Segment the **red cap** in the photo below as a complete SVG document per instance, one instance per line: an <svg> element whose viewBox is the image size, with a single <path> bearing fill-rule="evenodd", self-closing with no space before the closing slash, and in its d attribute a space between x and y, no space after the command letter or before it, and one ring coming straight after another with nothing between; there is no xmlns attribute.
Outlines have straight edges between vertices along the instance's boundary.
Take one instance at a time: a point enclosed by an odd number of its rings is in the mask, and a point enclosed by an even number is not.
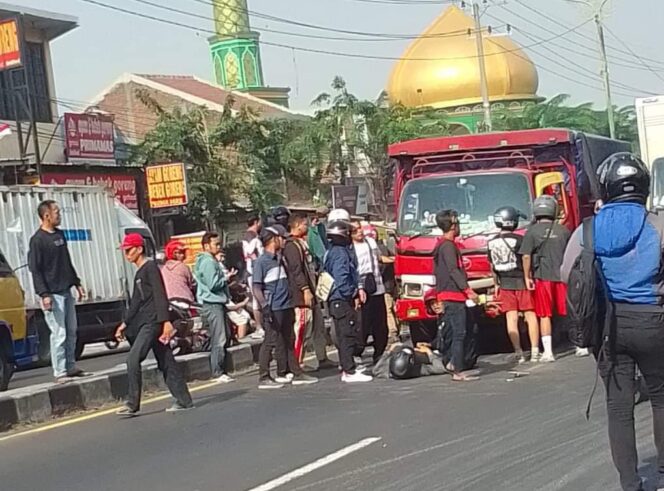
<svg viewBox="0 0 664 491"><path fill-rule="evenodd" d="M167 259L170 260L174 259L174 253L177 251L186 251L185 245L181 242L176 240L170 240L165 247L165 254Z"/></svg>
<svg viewBox="0 0 664 491"><path fill-rule="evenodd" d="M121 245L121 249L126 250L137 247L144 247L144 239L140 234L136 233L130 233L125 235L124 239Z"/></svg>

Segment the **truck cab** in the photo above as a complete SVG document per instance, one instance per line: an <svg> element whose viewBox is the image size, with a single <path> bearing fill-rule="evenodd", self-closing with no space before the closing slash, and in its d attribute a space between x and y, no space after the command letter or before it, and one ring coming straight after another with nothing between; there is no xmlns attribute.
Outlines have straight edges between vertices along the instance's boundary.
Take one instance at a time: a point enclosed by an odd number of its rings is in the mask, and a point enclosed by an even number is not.
<svg viewBox="0 0 664 491"><path fill-rule="evenodd" d="M462 235L457 239L471 287L480 293L489 292L494 287L485 245L496 230L492 216L499 206L513 206L527 218L521 221L520 234L532 219L532 202L538 195L549 194L556 198L560 206L559 222L573 230L584 217L592 213L595 201L599 196L599 189L594 170L607 156L618 151L625 151L630 147L626 143L564 130L551 129L508 132L423 139L395 144L390 147L389 154L395 169L395 188L398 238L395 271L400 290L396 314L402 322L420 322L433 320L424 305L424 294L436 287L433 272L433 252L442 234L435 223L436 212L445 209L454 209L459 213Z"/></svg>

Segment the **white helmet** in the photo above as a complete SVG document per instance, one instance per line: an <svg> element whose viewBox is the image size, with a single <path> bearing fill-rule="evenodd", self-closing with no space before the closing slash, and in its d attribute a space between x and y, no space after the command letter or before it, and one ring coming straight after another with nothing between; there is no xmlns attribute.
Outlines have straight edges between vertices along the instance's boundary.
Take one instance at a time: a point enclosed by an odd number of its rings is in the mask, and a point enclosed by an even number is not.
<svg viewBox="0 0 664 491"><path fill-rule="evenodd" d="M351 218L350 213L346 210L341 208L338 208L331 210L327 218L329 223L337 221L341 221L350 222Z"/></svg>

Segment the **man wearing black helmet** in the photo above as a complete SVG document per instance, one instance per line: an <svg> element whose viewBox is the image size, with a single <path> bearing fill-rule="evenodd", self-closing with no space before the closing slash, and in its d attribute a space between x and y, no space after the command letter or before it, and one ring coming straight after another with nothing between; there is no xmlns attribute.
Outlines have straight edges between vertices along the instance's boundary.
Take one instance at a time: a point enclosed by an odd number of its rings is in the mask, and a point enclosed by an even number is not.
<svg viewBox="0 0 664 491"><path fill-rule="evenodd" d="M290 210L284 206L277 206L272 209L268 218L268 225L273 225L277 224L282 226L287 229L289 225L289 221L291 214Z"/></svg>
<svg viewBox="0 0 664 491"><path fill-rule="evenodd" d="M608 332L599 333L603 342L601 347L595 347L600 371L606 388L609 438L613 460L619 473L622 489L626 491L642 491L644 487L637 470L638 462L634 428L635 384L635 372L637 365L649 389L653 415L654 438L658 454L659 484L656 489L664 491L664 355L664 265L662 260L664 249L664 216L648 212L645 206L649 195L650 185L649 171L640 159L629 153L617 153L606 159L598 169L599 183L603 191L603 204L592 221L593 248L598 265L603 273L608 300L613 305ZM567 249L561 275L566 280L574 261L580 254L583 247L583 225L574 232Z"/></svg>
<svg viewBox="0 0 664 491"><path fill-rule="evenodd" d="M539 345L539 336L538 321L534 311L534 300L532 292L526 288L524 277L521 257L519 253L523 239L521 235L514 233L519 224L520 212L509 205L498 209L494 215L494 223L501 231L487 242L488 258L491 265L495 284L495 291L496 301L500 306L501 311L505 312L508 334L514 350L514 356L517 363L526 363L526 358L523 354L518 325L519 313L522 312L527 322L531 345Z"/></svg>
<svg viewBox="0 0 664 491"><path fill-rule="evenodd" d="M330 315L334 319L336 339L342 373L342 381L347 383L366 382L372 381L372 377L363 373L357 368L353 358L356 350L361 344L361 330L358 318L360 306L366 301L366 294L360 287L357 258L351 245L350 228L350 222L343 220L338 220L328 223L327 234L330 244L324 263L324 271L332 277L334 281L328 297Z"/></svg>
<svg viewBox="0 0 664 491"><path fill-rule="evenodd" d="M566 284L560 279L560 270L566 246L570 236L570 230L556 222L558 214L558 204L554 196L542 195L535 200L533 207L536 221L528 228L519 251L522 256L525 283L528 290L534 291L535 312L540 321L541 339L544 351L540 358L539 351L539 342L531 344L531 361L551 362L555 361L552 346L552 318L555 312L562 316L566 316Z"/></svg>

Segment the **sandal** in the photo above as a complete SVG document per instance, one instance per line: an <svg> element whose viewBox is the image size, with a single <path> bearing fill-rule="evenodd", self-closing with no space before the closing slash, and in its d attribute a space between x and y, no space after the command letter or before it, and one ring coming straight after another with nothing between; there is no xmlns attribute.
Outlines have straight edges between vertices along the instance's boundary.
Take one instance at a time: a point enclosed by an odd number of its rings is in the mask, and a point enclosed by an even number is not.
<svg viewBox="0 0 664 491"><path fill-rule="evenodd" d="M479 376L470 375L458 374L453 374L452 377L452 381L455 382L471 382L480 380Z"/></svg>

